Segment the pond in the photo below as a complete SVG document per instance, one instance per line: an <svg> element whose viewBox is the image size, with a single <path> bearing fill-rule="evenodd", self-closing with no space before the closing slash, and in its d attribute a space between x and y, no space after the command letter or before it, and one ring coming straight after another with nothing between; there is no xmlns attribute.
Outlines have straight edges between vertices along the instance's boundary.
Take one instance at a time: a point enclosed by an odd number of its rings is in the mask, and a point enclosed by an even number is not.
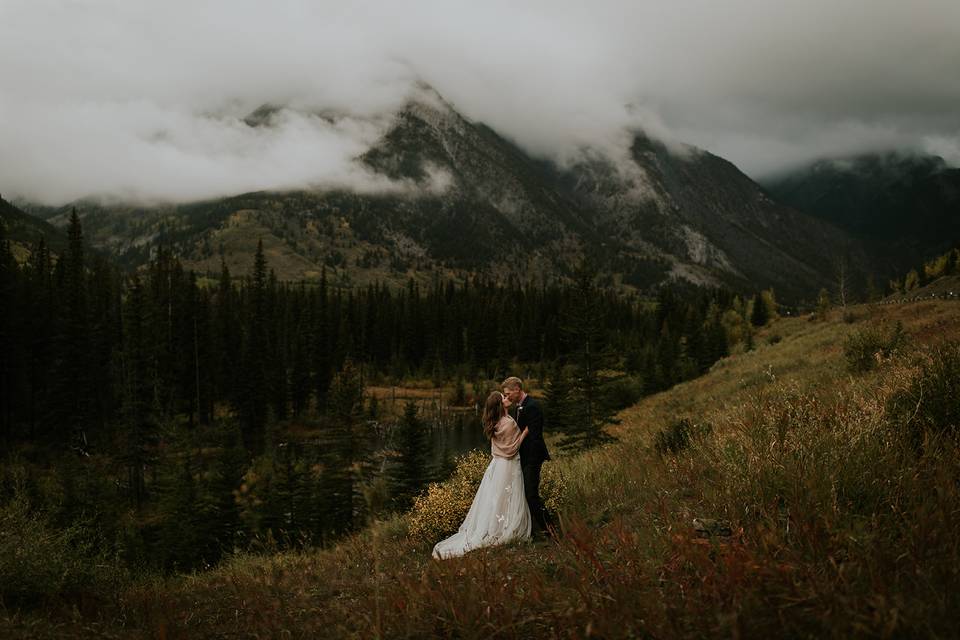
<svg viewBox="0 0 960 640"><path fill-rule="evenodd" d="M442 468L447 465L456 457L474 450L480 450L489 453L490 449L490 444L483 434L480 417L472 412L459 414L458 419L453 419L442 425L436 425L430 428L431 453L428 464L433 468Z"/></svg>
<svg viewBox="0 0 960 640"><path fill-rule="evenodd" d="M474 450L489 452L490 448L489 441L483 435L480 417L473 411L447 412L441 420L420 418L426 432L429 450L426 459L428 475L433 480L444 479L452 471L454 458ZM375 457L384 450L396 447L394 423L373 425L373 435L364 443L364 450L367 455Z"/></svg>

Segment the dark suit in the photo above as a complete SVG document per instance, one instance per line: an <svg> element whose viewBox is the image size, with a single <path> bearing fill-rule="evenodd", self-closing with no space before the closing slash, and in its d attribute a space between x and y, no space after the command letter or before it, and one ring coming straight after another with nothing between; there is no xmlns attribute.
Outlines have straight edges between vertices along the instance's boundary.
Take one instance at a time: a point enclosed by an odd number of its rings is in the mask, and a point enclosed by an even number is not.
<svg viewBox="0 0 960 640"><path fill-rule="evenodd" d="M542 410L538 402L528 394L517 408L517 422L521 431L525 428L529 428L529 433L521 444L519 452L524 483L525 495L534 521L540 530L546 531L550 517L539 495L541 468L544 461L551 459L543 437L544 418Z"/></svg>

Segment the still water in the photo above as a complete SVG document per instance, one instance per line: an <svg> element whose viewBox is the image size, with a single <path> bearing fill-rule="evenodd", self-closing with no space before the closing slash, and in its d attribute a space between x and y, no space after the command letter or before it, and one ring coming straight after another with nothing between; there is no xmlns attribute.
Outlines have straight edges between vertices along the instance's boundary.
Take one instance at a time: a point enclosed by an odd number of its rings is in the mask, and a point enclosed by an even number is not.
<svg viewBox="0 0 960 640"><path fill-rule="evenodd" d="M442 469L450 463L455 457L474 450L480 450L489 453L490 449L490 442L483 436L481 420L474 412L464 413L444 424L431 427L430 432L431 453L428 464L435 469Z"/></svg>
<svg viewBox="0 0 960 640"><path fill-rule="evenodd" d="M490 452L490 442L483 436L480 416L471 411L445 414L442 419L426 419L421 416L421 423L426 431L429 450L426 459L428 476L435 480L444 479L452 471L455 458L471 451L476 450ZM397 444L394 440L396 433L391 424L378 425L374 430L376 435L368 440L365 448L368 454L375 455L383 450L395 448Z"/></svg>

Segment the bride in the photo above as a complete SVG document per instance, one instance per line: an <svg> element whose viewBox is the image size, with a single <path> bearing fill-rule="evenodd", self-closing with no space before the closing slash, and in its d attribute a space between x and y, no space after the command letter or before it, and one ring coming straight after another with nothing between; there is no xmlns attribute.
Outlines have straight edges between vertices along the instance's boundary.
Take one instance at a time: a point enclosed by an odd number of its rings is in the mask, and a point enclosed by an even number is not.
<svg viewBox="0 0 960 640"><path fill-rule="evenodd" d="M433 550L433 557L439 559L460 556L473 549L500 544L513 540L529 538L531 533L531 516L524 492L523 479L518 452L521 442L527 437L528 429L520 433L517 424L506 412L511 403L502 393L495 391L487 397L483 414L483 425L484 435L491 440L491 452L493 457L487 468L466 518L456 534L436 544Z"/></svg>

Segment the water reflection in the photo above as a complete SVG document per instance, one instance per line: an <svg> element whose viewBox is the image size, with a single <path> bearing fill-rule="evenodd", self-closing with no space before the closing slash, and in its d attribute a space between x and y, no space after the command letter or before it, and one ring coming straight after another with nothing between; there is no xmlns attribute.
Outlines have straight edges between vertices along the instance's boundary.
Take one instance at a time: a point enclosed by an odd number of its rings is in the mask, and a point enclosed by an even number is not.
<svg viewBox="0 0 960 640"><path fill-rule="evenodd" d="M483 436L480 418L473 412L459 414L459 419L454 419L444 424L436 425L430 428L431 455L429 461L431 468L443 470L448 468L453 458L473 450L490 451L489 441ZM439 475L448 475L442 471Z"/></svg>
<svg viewBox="0 0 960 640"><path fill-rule="evenodd" d="M472 411L446 413L442 419L429 419L421 417L421 422L426 430L429 450L426 457L427 475L431 480L441 480L447 477L453 468L453 462L456 457L474 450L490 452L490 443L483 435L480 417ZM370 458L376 458L378 454L396 447L396 422L372 424L374 436L365 443L364 449Z"/></svg>

